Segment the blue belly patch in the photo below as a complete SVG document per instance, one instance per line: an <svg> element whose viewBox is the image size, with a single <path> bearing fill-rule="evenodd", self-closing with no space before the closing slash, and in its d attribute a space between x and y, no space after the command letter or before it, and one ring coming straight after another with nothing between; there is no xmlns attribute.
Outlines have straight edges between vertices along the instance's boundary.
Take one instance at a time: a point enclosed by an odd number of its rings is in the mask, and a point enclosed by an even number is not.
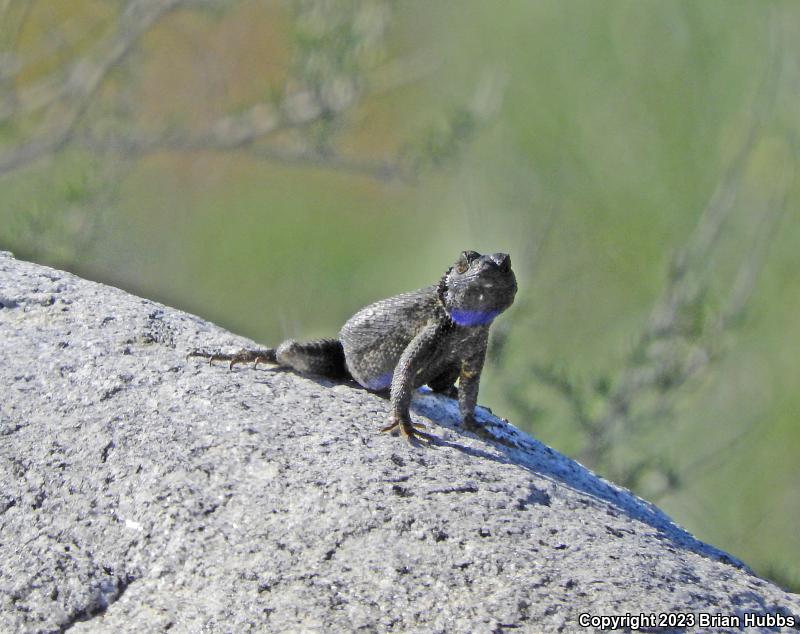
<svg viewBox="0 0 800 634"><path fill-rule="evenodd" d="M390 387L393 375L392 372L388 372L380 376L368 379L363 385L366 389L373 391L381 391Z"/></svg>
<svg viewBox="0 0 800 634"><path fill-rule="evenodd" d="M471 327L488 324L501 312L500 310L478 311L459 309L453 309L449 311L450 318L459 326Z"/></svg>

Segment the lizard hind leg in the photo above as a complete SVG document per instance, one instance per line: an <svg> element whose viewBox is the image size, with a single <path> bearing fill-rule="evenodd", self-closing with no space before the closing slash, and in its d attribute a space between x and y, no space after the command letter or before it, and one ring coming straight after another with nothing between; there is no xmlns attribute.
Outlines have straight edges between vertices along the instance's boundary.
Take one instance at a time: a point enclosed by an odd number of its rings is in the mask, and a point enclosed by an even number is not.
<svg viewBox="0 0 800 634"><path fill-rule="evenodd" d="M234 353L208 352L201 350L193 350L187 356L208 359L209 365L215 361L227 361L230 367L243 363L253 363L255 367L260 363L269 363L288 368L300 373L315 374L334 379L349 379L350 375L346 368L344 352L341 343L334 339L321 339L308 342L298 342L294 340L286 340L276 348L244 350Z"/></svg>
<svg viewBox="0 0 800 634"><path fill-rule="evenodd" d="M436 377L428 382L428 386L435 392L441 393L451 398L458 398L458 392L455 383L459 376L460 368L456 365L446 370Z"/></svg>
<svg viewBox="0 0 800 634"><path fill-rule="evenodd" d="M347 379L351 377L346 367L344 351L341 342L335 339L320 339L307 342L300 342L293 340L288 340L280 344L275 352L276 362L281 366L288 367L300 373L313 374L319 375L334 379Z"/></svg>

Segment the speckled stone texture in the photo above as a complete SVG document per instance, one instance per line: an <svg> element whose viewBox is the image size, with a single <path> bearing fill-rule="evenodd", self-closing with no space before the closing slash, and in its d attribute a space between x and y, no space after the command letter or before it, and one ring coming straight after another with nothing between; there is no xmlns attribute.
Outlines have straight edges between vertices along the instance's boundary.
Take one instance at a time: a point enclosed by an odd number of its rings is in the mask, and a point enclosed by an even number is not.
<svg viewBox="0 0 800 634"><path fill-rule="evenodd" d="M389 402L364 390L267 368L211 366L184 356L195 347L234 349L251 343L201 319L121 291L0 253L0 632L471 632L580 632L579 616L674 612L740 615L750 612L800 616L800 599L757 577L728 555L695 539L655 508L480 409L479 416L505 444L480 439L459 429L455 402L426 392L415 397L412 414L441 440L426 449L376 431L388 420Z"/></svg>

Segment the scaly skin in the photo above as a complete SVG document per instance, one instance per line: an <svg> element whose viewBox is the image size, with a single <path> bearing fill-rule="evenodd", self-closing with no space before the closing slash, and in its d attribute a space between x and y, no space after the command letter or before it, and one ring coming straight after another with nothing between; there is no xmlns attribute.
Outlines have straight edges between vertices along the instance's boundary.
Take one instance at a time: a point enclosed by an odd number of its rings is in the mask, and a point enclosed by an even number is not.
<svg viewBox="0 0 800 634"><path fill-rule="evenodd" d="M417 429L411 420L409 411L413 390L427 383L434 390L453 394L457 378L459 407L465 427L479 431L474 415L488 340L488 332L493 319L512 304L517 288L508 254L481 255L472 251L465 251L437 284L379 301L360 310L343 325L338 338L304 342L287 340L274 349L245 350L232 354L193 351L189 356L228 361L231 367L238 363L272 363L303 373L317 374L336 379L351 378L367 389L378 392L390 391L393 419L382 431L398 430L408 439L431 439L430 435Z"/></svg>

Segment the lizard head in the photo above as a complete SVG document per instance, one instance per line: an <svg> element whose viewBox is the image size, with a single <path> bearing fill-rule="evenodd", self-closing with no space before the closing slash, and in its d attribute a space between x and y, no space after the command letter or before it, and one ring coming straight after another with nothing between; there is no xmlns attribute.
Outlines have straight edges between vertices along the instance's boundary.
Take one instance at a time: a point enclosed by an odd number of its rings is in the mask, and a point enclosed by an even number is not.
<svg viewBox="0 0 800 634"><path fill-rule="evenodd" d="M510 255L503 253L482 255L474 251L464 251L443 277L439 285L439 296L448 314L456 324L469 327L489 324L499 314L512 305L517 289L516 279L511 267Z"/></svg>

